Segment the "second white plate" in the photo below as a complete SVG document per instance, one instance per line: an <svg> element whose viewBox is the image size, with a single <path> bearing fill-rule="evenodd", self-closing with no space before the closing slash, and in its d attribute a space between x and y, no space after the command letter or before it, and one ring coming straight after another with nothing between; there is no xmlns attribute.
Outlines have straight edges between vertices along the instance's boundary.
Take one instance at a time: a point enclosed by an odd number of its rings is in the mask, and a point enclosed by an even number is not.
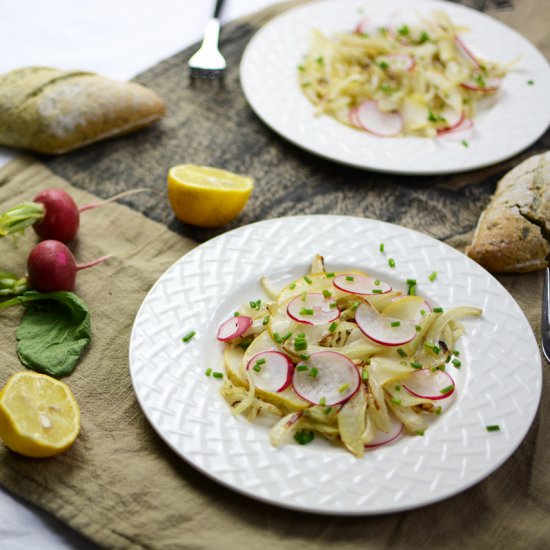
<svg viewBox="0 0 550 550"><path fill-rule="evenodd" d="M496 105L475 119L475 134L464 147L461 139L397 138L382 138L344 126L328 116L315 117L313 107L302 93L298 85L297 68L308 48L310 30L316 28L329 35L352 30L364 14L374 26L387 25L394 13L403 8L410 8L412 2L408 0L330 0L308 4L291 10L276 18L257 32L245 50L241 65L241 82L246 98L253 109L266 124L289 141L313 153L344 164L383 172L409 174L445 174L480 168L506 159L525 149L543 134L550 122L550 103L547 99L547 91L550 87L550 67L542 54L520 34L489 16L460 5L434 0L414 0L414 7L421 13L430 13L435 10L444 10L456 24L470 29L464 38L471 49L482 57L504 63L517 60L517 64L505 78Z"/></svg>
<svg viewBox="0 0 550 550"><path fill-rule="evenodd" d="M395 225L367 219L338 216L301 216L264 221L231 231L201 245L175 263L150 290L137 315L130 342L130 373L139 403L155 430L178 455L219 483L257 499L285 507L330 514L376 514L409 509L441 500L465 489L489 475L518 447L532 422L538 406L542 381L540 354L533 332L517 303L495 279L467 257L435 239ZM314 254L324 254L328 270L363 269L403 289L406 278L416 278L419 292L441 307L472 305L484 309L482 318L465 320L465 333L459 342L461 369L452 371L457 383L456 399L450 408L422 436L406 436L396 443L370 451L360 460L342 448L317 440L303 448L293 442L276 449L269 442L269 425L233 416L219 393L220 381L204 375L207 368L223 371L222 344L215 339L218 325L244 303L264 297L258 279L264 274L278 287L306 273ZM192 329L198 334L186 345L180 338ZM499 432L488 432L485 426L499 424ZM435 270L439 274L433 283L427 278ZM395 258L396 268L389 267L388 258ZM379 251L379 243L385 243L385 254Z"/></svg>

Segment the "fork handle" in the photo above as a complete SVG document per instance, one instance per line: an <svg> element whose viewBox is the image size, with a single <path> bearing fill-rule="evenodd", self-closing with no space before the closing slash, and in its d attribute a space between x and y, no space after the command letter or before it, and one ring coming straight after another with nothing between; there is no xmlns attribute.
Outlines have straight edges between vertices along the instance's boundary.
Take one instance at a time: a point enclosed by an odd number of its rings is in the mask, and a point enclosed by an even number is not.
<svg viewBox="0 0 550 550"><path fill-rule="evenodd" d="M222 7L224 3L224 0L217 0L216 3L214 11L213 17L219 19L219 17Z"/></svg>

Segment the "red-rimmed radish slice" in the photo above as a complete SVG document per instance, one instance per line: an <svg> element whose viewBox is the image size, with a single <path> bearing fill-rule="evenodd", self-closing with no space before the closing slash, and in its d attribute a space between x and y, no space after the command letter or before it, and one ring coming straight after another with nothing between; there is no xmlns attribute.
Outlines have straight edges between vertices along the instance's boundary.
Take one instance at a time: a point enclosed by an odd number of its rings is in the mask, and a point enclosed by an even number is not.
<svg viewBox="0 0 550 550"><path fill-rule="evenodd" d="M411 375L402 385L409 393L417 397L433 400L440 400L449 397L455 390L455 383L452 377L446 371L436 370L433 372L429 369L421 369L414 371Z"/></svg>
<svg viewBox="0 0 550 550"><path fill-rule="evenodd" d="M415 322L410 320L401 320L382 315L374 308L367 303L363 302L357 309L355 313L355 320L361 331L370 339L377 343L387 346L392 346L403 345L414 339L416 332Z"/></svg>
<svg viewBox="0 0 550 550"><path fill-rule="evenodd" d="M384 63L390 71L397 72L404 72L409 71L413 69L416 63L413 57L406 54L397 53L393 54L390 54L379 56L376 60L378 64Z"/></svg>
<svg viewBox="0 0 550 550"><path fill-rule="evenodd" d="M308 360L301 362L295 367L292 379L292 384L295 391L302 398L314 404L323 404L329 406L340 404L354 395L359 388L361 383L359 372L354 363L347 357L339 353L331 351L324 351L311 354Z"/></svg>
<svg viewBox="0 0 550 550"><path fill-rule="evenodd" d="M438 131L449 131L457 127L463 122L465 117L463 112L458 112L451 107L447 105L441 112L441 116L445 119L446 123L446 127Z"/></svg>
<svg viewBox="0 0 550 550"><path fill-rule="evenodd" d="M482 77L473 78L461 83L461 86L464 88L475 91L488 92L493 92L498 90L501 84L502 79L495 77L490 77L486 78L481 76Z"/></svg>
<svg viewBox="0 0 550 550"><path fill-rule="evenodd" d="M396 440L402 435L403 431L403 424L394 416L390 414L390 431L388 432L378 431L373 440L369 443L365 445L365 448L368 449L376 448L387 444Z"/></svg>
<svg viewBox="0 0 550 550"><path fill-rule="evenodd" d="M359 34L367 34L367 25L368 21L367 18L363 17L357 24L354 29L352 33Z"/></svg>
<svg viewBox="0 0 550 550"><path fill-rule="evenodd" d="M469 130L473 128L473 121L470 119L463 118L463 120L458 124L450 128L444 128L437 131L438 136L444 136L453 133Z"/></svg>
<svg viewBox="0 0 550 550"><path fill-rule="evenodd" d="M457 46L459 50L466 59L476 66L480 68L480 64L478 60L471 50L467 47L463 40L458 36L455 35L454 39Z"/></svg>
<svg viewBox="0 0 550 550"><path fill-rule="evenodd" d="M380 109L375 101L371 100L366 100L358 106L355 118L363 129L378 136L387 137L398 135L402 130L403 126L403 122L400 115L394 112L385 112Z"/></svg>
<svg viewBox="0 0 550 550"><path fill-rule="evenodd" d="M357 118L357 107L351 108L348 114L348 119L351 125L358 128L362 128L361 127Z"/></svg>
<svg viewBox="0 0 550 550"><path fill-rule="evenodd" d="M217 335L217 339L224 342L228 342L240 336L246 332L253 322L252 318L245 316L237 316L229 319L220 325Z"/></svg>
<svg viewBox="0 0 550 550"><path fill-rule="evenodd" d="M340 312L335 301L330 298L326 298L322 293L306 293L292 299L287 306L287 314L293 319L301 323L312 325L318 325L331 322L339 318Z"/></svg>
<svg viewBox="0 0 550 550"><path fill-rule="evenodd" d="M335 277L333 281L333 285L340 290L353 294L362 295L369 295L384 294L391 291L392 287L387 283L376 278L355 274L342 274Z"/></svg>
<svg viewBox="0 0 550 550"><path fill-rule="evenodd" d="M266 351L257 354L252 357L247 364L246 368L250 373L253 378L257 388L271 392L280 392L286 389L290 385L292 378L292 370L293 364L289 357L282 353L277 351Z"/></svg>

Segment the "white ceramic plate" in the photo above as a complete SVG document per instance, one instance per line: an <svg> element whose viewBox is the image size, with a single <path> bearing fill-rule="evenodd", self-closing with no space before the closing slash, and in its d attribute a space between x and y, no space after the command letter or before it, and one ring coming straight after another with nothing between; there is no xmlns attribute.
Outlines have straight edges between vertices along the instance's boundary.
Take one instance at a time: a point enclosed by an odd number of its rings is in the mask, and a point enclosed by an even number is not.
<svg viewBox="0 0 550 550"><path fill-rule="evenodd" d="M301 216L264 221L230 231L194 249L170 267L149 292L136 317L130 342L130 372L136 394L145 415L162 438L180 456L212 479L251 497L285 507L331 514L374 514L408 509L444 499L480 481L506 460L522 441L535 415L540 397L542 376L540 355L532 330L516 302L494 278L467 257L437 240L395 225L368 219L339 216ZM417 278L419 291L439 306L473 305L483 308L483 318L464 321L466 332L460 342L462 368L455 371L457 395L451 407L422 436L407 437L356 459L342 448L317 440L305 447L292 443L277 449L270 446L268 426L233 416L219 392L220 381L204 375L207 368L222 372L222 344L216 341L217 326L242 304L263 297L258 278L265 274L277 286L305 274L315 253L323 253L328 270L361 268L402 287L407 277ZM185 345L180 337L195 329L197 336ZM485 426L499 424L501 431L488 433ZM427 279L434 269L439 274L433 283ZM387 265L390 256L397 262L394 270ZM385 244L385 253L378 252L381 241Z"/></svg>
<svg viewBox="0 0 550 550"><path fill-rule="evenodd" d="M286 12L263 27L248 44L241 62L241 82L247 100L259 117L270 127L291 142L315 154L352 166L385 172L408 174L439 174L460 172L493 164L510 157L527 147L543 134L550 122L550 103L546 97L550 86L550 67L541 53L517 32L488 16L463 6L434 0L332 0L311 3ZM314 117L313 108L298 87L297 68L307 50L310 30L316 28L329 35L353 29L362 16L359 10L376 26L387 25L394 13L412 5L422 14L442 9L459 25L468 27L470 31L461 35L474 53L491 60L506 63L519 58L516 67L504 79L496 104L476 117L473 135L468 137L469 148L463 145L460 133L437 139L408 137L400 138L381 138L343 125L328 116Z"/></svg>

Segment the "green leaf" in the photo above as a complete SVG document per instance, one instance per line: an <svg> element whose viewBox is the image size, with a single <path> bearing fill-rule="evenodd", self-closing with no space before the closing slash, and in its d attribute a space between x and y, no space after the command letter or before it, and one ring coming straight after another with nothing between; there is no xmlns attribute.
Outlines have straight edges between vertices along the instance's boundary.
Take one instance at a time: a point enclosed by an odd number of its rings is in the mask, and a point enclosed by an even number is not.
<svg viewBox="0 0 550 550"><path fill-rule="evenodd" d="M62 291L44 294L32 290L0 304L0 308L21 304L27 309L15 334L18 341L17 352L22 363L30 369L57 377L62 377L71 374L76 366L84 349L88 344L91 336L89 311L85 303L73 293Z"/></svg>

